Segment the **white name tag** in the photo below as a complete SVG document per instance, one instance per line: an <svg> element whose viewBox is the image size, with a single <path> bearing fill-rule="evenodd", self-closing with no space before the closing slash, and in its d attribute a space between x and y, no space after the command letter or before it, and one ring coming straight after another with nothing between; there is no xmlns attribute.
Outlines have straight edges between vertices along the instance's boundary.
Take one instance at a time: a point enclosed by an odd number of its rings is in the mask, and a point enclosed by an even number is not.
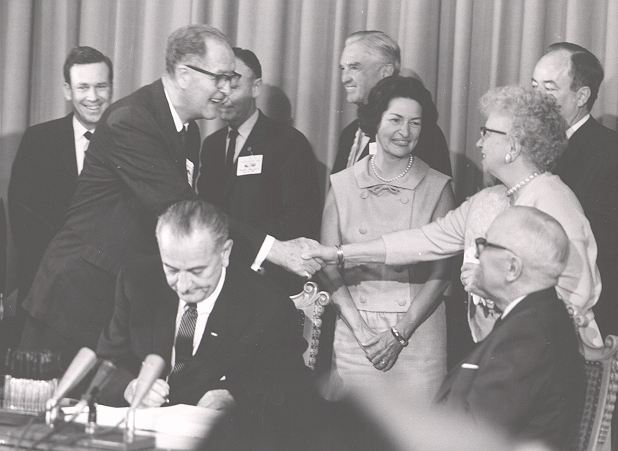
<svg viewBox="0 0 618 451"><path fill-rule="evenodd" d="M194 186L193 185L194 163L187 159L186 160L186 168L187 172L188 182L190 186Z"/></svg>
<svg viewBox="0 0 618 451"><path fill-rule="evenodd" d="M479 369L479 366L474 364L467 363L463 363L461 366L461 368L468 369Z"/></svg>
<svg viewBox="0 0 618 451"><path fill-rule="evenodd" d="M255 174L260 174L262 169L263 155L253 155L247 156L238 157L237 164L237 176L241 176Z"/></svg>

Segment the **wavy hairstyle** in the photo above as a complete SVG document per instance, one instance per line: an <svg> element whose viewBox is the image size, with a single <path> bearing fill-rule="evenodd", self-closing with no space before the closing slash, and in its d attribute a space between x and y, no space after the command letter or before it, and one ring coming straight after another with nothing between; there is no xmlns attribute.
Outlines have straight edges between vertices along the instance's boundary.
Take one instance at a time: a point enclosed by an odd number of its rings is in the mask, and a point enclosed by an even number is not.
<svg viewBox="0 0 618 451"><path fill-rule="evenodd" d="M376 134L383 114L388 108L391 101L396 98L408 98L416 101L422 106L421 121L421 133L419 139L419 144L429 128L436 125L438 117L438 112L429 92L418 79L412 77L390 76L379 81L370 91L367 105L359 105L358 115L361 128L365 133L372 136Z"/></svg>
<svg viewBox="0 0 618 451"><path fill-rule="evenodd" d="M171 33L167 41L167 46L165 60L166 71L169 75L173 74L177 65L194 58L205 58L207 54L209 41L217 41L225 43L229 45L229 38L216 28L203 24L195 24L180 28Z"/></svg>
<svg viewBox="0 0 618 451"><path fill-rule="evenodd" d="M540 171L551 170L566 148L568 141L565 133L568 127L566 121L560 114L559 108L553 97L516 85L493 88L481 97L479 102L481 110L486 117L493 112L512 118L511 134L521 145L524 156Z"/></svg>

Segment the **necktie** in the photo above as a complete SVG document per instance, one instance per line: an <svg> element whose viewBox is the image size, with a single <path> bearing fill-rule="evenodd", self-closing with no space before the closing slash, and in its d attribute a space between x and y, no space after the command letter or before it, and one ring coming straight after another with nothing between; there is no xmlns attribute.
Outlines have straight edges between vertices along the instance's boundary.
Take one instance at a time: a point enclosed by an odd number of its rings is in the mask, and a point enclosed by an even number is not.
<svg viewBox="0 0 618 451"><path fill-rule="evenodd" d="M196 303L187 303L185 310L181 319L180 325L177 333L175 347L175 364L171 374L179 372L186 366L193 356L193 341L198 313L197 312Z"/></svg>
<svg viewBox="0 0 618 451"><path fill-rule="evenodd" d="M356 132L355 137L348 159L347 166L345 167L350 167L354 165L358 159L362 151L361 147L362 141L364 134L359 126Z"/></svg>
<svg viewBox="0 0 618 451"><path fill-rule="evenodd" d="M234 165L234 161L236 142L236 137L238 136L238 132L236 129L230 128L229 135L229 142L226 155L226 170L228 174L231 174Z"/></svg>
<svg viewBox="0 0 618 451"><path fill-rule="evenodd" d="M92 136L92 132L88 131L87 130L84 134L84 137L88 140L90 140Z"/></svg>

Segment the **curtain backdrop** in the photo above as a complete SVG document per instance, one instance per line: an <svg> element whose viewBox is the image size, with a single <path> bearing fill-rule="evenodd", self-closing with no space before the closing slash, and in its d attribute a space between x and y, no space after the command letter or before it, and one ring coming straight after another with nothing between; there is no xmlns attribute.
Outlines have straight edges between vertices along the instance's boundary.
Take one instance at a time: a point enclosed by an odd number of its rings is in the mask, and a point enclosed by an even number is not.
<svg viewBox="0 0 618 451"><path fill-rule="evenodd" d="M477 109L478 98L491 87L516 83L529 85L533 67L547 45L561 40L581 44L599 57L605 69L605 80L592 114L608 127L618 128L618 0L173 0L1 0L0 5L0 196L5 197L13 159L25 127L68 114L69 108L62 94L62 64L69 50L76 45L90 45L108 55L115 62L114 99L118 99L160 77L163 70L166 38L173 29L192 23L209 23L228 35L233 44L253 50L262 63L264 83L269 86L259 103L268 115L291 118L293 124L307 136L321 165L322 187L326 187L326 177L334 159L338 134L355 116L356 108L346 103L337 65L346 36L357 30L376 29L388 33L401 45L403 70L414 70L432 93L440 114L439 122L449 144L459 202L476 191L484 183L475 146L483 120ZM219 128L219 121L201 123L203 137Z"/></svg>

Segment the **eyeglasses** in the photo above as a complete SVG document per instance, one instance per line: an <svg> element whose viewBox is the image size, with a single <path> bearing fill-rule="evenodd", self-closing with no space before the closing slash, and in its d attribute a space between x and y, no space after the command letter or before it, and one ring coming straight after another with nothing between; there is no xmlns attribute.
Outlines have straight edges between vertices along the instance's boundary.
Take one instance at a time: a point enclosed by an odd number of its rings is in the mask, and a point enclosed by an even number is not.
<svg viewBox="0 0 618 451"><path fill-rule="evenodd" d="M484 238L483 237L475 238L475 242L477 251L477 258L479 258L484 249L488 247L491 248L503 250L506 250L515 254L514 252L507 248L500 245L489 242Z"/></svg>
<svg viewBox="0 0 618 451"><path fill-rule="evenodd" d="M216 74L205 70L198 67L187 64L184 65L193 70L212 77L214 78L216 86L219 88L223 88L228 81L231 85L237 83L240 79L242 75L233 71L232 74Z"/></svg>
<svg viewBox="0 0 618 451"><path fill-rule="evenodd" d="M481 126L480 128L480 132L483 139L485 139L487 135L488 132L495 133L503 135L507 135L507 132L491 129L488 128L484 126Z"/></svg>

